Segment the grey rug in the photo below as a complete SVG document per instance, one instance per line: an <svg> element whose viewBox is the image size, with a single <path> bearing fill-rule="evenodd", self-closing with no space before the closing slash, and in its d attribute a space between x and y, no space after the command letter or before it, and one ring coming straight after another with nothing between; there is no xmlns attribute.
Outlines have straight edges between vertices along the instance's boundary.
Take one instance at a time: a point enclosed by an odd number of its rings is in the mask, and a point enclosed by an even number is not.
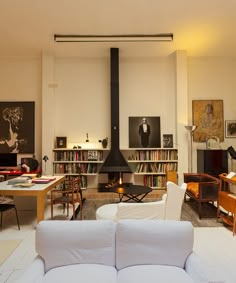
<svg viewBox="0 0 236 283"><path fill-rule="evenodd" d="M211 217L216 215L216 208L212 206L207 204L203 206L203 211L205 218L199 219L197 210L197 206L196 202L192 201L188 201L185 203L183 203L182 211L181 216L181 220L190 221L191 221L194 227L221 227L224 225L220 222L216 222L216 217L213 218ZM83 219L86 220L93 220L95 219L95 215L97 208L105 204L113 203L117 203L117 199L86 199L83 205Z"/></svg>

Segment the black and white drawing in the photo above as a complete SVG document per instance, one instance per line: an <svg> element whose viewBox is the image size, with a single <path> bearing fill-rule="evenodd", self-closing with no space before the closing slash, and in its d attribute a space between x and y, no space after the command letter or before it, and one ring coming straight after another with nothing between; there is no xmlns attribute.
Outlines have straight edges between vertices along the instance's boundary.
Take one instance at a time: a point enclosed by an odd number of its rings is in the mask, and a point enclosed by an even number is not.
<svg viewBox="0 0 236 283"><path fill-rule="evenodd" d="M35 149L34 130L35 116L34 118L35 102L0 102L0 153L34 153Z"/></svg>
<svg viewBox="0 0 236 283"><path fill-rule="evenodd" d="M173 135L171 134L163 134L163 148L173 148Z"/></svg>

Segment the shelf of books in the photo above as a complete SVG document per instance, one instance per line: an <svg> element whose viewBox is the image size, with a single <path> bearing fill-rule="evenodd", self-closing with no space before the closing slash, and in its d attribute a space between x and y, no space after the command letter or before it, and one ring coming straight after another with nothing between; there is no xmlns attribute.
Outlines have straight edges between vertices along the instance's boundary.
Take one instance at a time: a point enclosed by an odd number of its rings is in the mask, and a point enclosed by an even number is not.
<svg viewBox="0 0 236 283"><path fill-rule="evenodd" d="M88 149L67 149L63 148L63 149L57 148L59 149L53 149L54 158L53 163L53 173L57 175L66 175L66 179L67 181L80 176L81 180L81 186L84 190L89 186L89 182L88 178L91 179L96 177L98 173L99 167L103 162L104 154L104 150L98 149L100 150Z"/></svg>
<svg viewBox="0 0 236 283"><path fill-rule="evenodd" d="M142 178L142 183L155 189L162 189L166 187L166 180L167 182L166 173L168 171L176 171L177 173L178 167L178 153L177 149L171 148L166 149L162 148L157 149L132 149L122 150L134 174L134 178L138 179Z"/></svg>

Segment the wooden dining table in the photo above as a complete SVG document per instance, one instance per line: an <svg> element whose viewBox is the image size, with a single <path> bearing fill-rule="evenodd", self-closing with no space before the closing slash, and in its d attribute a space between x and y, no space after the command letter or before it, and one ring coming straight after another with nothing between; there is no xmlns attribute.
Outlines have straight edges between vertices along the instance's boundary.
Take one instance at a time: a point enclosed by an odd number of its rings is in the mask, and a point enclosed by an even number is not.
<svg viewBox="0 0 236 283"><path fill-rule="evenodd" d="M8 181L0 182L0 195L5 196L33 196L37 198L37 223L38 223L44 219L45 197L48 192L54 188L59 185L65 180L65 176L51 176L51 181L47 183L35 183L31 185L33 186L17 186L10 184L8 184Z"/></svg>

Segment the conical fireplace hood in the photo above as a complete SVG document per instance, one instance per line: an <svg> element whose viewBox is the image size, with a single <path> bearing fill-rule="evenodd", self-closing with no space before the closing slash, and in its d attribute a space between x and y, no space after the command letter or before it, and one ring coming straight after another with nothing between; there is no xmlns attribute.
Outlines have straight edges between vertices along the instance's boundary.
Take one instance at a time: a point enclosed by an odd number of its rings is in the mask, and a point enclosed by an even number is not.
<svg viewBox="0 0 236 283"><path fill-rule="evenodd" d="M128 164L122 154L120 150L119 141L119 48L110 48L110 80L111 102L111 149L107 157L100 170L100 173L108 173L117 172L130 173L132 172Z"/></svg>

